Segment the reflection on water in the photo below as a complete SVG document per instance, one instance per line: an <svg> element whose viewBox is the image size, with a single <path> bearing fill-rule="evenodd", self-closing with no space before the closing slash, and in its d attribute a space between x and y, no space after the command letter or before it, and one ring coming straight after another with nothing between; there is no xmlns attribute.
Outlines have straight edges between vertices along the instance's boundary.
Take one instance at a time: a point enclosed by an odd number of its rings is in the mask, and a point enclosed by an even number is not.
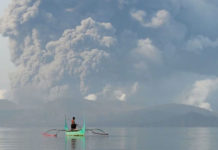
<svg viewBox="0 0 218 150"><path fill-rule="evenodd" d="M124 148L125 150L126 142L125 138L127 133L128 133L126 129L125 128L121 128L120 131L120 137L121 137L120 142L120 146L123 150Z"/></svg>
<svg viewBox="0 0 218 150"><path fill-rule="evenodd" d="M61 132L56 138L52 137L44 137L41 133L46 130L40 128L18 129L14 129L0 128L0 150L61 150L107 150L111 149L116 150L175 150L217 150L218 144L218 128L108 128L107 131L111 134L108 136L102 136L98 135L88 134L84 137L73 137L65 136L64 132Z"/></svg>
<svg viewBox="0 0 218 150"><path fill-rule="evenodd" d="M72 150L75 150L76 148L76 141L78 140L74 139L71 139L71 146Z"/></svg>
<svg viewBox="0 0 218 150"><path fill-rule="evenodd" d="M190 143L189 150L207 150L211 149L211 132L210 128L189 128L188 131L188 135L190 139Z"/></svg>
<svg viewBox="0 0 218 150"><path fill-rule="evenodd" d="M79 149L81 150L85 150L85 143L86 145L85 140L85 136L77 136L79 137L75 136L65 136L65 150L75 150Z"/></svg>

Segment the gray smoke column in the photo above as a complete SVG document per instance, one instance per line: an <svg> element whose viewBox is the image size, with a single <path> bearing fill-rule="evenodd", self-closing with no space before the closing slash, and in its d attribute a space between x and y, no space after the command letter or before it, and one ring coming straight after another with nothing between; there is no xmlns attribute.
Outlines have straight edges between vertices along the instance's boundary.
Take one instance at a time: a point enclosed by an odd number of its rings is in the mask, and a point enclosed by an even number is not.
<svg viewBox="0 0 218 150"><path fill-rule="evenodd" d="M62 1L58 1L54 2L50 1L30 0L24 0L18 1L14 0L5 14L5 16L1 19L0 30L3 35L10 38L11 52L12 61L15 64L17 68L16 72L12 74L11 79L12 92L15 99L19 101L26 100L50 101L61 98L69 98L80 91L82 95L87 93L88 89L88 85L86 83L86 78L91 72L96 71L97 66L104 62L106 58L110 57L109 49L117 41L114 37L115 30L111 24L106 22L98 22L90 17L83 18L81 21L76 21L74 15L69 15L70 9L64 6L64 1L59 9L58 6ZM51 12L49 9L52 5L58 7ZM62 15L69 16L64 20L72 20L64 22Z"/></svg>
<svg viewBox="0 0 218 150"><path fill-rule="evenodd" d="M10 49L11 59L17 68L11 76L11 90L14 100L23 102L30 101L30 104L41 102L46 102L61 99L79 100L84 99L91 101L112 101L112 100L137 104L137 100L145 104L162 103L171 101L173 97L180 95L181 89L176 92L168 92L168 88L158 89L161 87L174 87L174 83L166 83L165 81L171 81L172 75L181 72L186 72L187 65L193 64L189 67L195 72L202 72L195 66L207 61L202 61L202 57L196 57L194 54L189 57L191 53L183 48L193 46L193 40L189 39L196 39L196 34L205 37L198 41L210 39L203 43L203 47L210 47L215 48L217 45L215 40L205 33L214 33L218 23L214 21L215 15L210 16L209 13L203 13L211 7L216 6L202 0L202 7L199 7L194 0L187 1L185 0L145 0L147 1L139 0L13 0L11 4L0 21L0 33L4 36L10 38ZM191 18L196 18L202 26L192 27L197 22ZM212 19L214 24L214 28L209 28ZM182 81L176 80L178 85L184 85ZM202 18L208 18L202 22ZM163 94L159 95L160 90ZM188 58L190 59L184 62Z"/></svg>

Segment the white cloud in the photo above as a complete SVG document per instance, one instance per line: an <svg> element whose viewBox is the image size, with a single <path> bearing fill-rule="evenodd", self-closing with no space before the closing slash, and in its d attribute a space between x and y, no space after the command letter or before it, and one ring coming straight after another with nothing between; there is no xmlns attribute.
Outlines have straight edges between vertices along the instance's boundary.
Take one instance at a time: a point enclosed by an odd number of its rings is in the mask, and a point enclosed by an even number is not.
<svg viewBox="0 0 218 150"><path fill-rule="evenodd" d="M190 39L187 43L186 48L189 52L190 51L198 53L204 50L207 50L209 48L217 48L218 46L218 39L217 39L213 41L209 38L201 35L200 35L196 36L197 37Z"/></svg>
<svg viewBox="0 0 218 150"><path fill-rule="evenodd" d="M115 96L117 100L124 101L126 101L126 95L123 91L119 90L115 90L114 93Z"/></svg>
<svg viewBox="0 0 218 150"><path fill-rule="evenodd" d="M66 8L65 11L68 12L74 12L76 10L73 8Z"/></svg>
<svg viewBox="0 0 218 150"><path fill-rule="evenodd" d="M130 12L131 17L133 18L142 24L144 24L144 19L146 16L146 12L142 10L134 10Z"/></svg>
<svg viewBox="0 0 218 150"><path fill-rule="evenodd" d="M137 91L139 87L139 83L137 82L135 82L132 86L131 90L131 94L135 94Z"/></svg>
<svg viewBox="0 0 218 150"><path fill-rule="evenodd" d="M5 90L1 90L0 88L0 99L4 99L5 97L5 95L7 91Z"/></svg>
<svg viewBox="0 0 218 150"><path fill-rule="evenodd" d="M99 98L97 99L102 99L107 101L108 99L108 101L112 100L116 100L124 102L125 101L131 96L137 93L139 87L138 82L136 82L132 84L124 87L125 86L121 86L109 85L110 84L104 85L106 86L102 89L103 90L97 93L93 95L95 95Z"/></svg>
<svg viewBox="0 0 218 150"><path fill-rule="evenodd" d="M151 22L146 24L148 25L146 26L151 27L158 27L162 25L167 22L169 18L169 14L168 11L164 10L159 10L156 14L156 16L152 18Z"/></svg>
<svg viewBox="0 0 218 150"><path fill-rule="evenodd" d="M123 8L124 5L128 4L130 0L118 0L119 6L121 8Z"/></svg>
<svg viewBox="0 0 218 150"><path fill-rule="evenodd" d="M144 39L142 39L138 40L137 45L137 46L134 50L134 52L142 57L143 57L148 60L152 62L156 62L157 63L161 61L161 54L158 48L153 45L151 40L148 38Z"/></svg>
<svg viewBox="0 0 218 150"><path fill-rule="evenodd" d="M90 94L85 97L83 98L90 101L96 101L97 100L97 96L94 94Z"/></svg>
<svg viewBox="0 0 218 150"><path fill-rule="evenodd" d="M141 10L137 10L135 11L131 11L130 14L131 15L133 19L137 20L142 26L147 27L156 28L161 26L166 23L167 23L168 20L170 15L169 16L169 12L166 10L161 10L157 11L156 15L152 18L150 22L145 21L146 13L145 11Z"/></svg>
<svg viewBox="0 0 218 150"><path fill-rule="evenodd" d="M211 110L212 110L211 106L209 102L207 102L207 99L211 92L213 92L218 86L218 79L206 79L204 80L200 80L195 82L192 89L188 94L185 100L184 99L184 104L192 105L195 106L206 109Z"/></svg>

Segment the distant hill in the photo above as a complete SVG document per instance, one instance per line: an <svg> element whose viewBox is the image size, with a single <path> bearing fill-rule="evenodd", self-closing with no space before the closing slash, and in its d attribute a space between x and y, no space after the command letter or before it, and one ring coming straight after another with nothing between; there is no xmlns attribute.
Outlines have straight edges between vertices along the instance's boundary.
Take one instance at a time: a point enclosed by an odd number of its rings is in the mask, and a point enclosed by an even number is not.
<svg viewBox="0 0 218 150"><path fill-rule="evenodd" d="M0 99L0 126L4 126L10 124L9 122L11 122L16 116L18 111L17 110L16 104L12 102L5 99Z"/></svg>
<svg viewBox="0 0 218 150"><path fill-rule="evenodd" d="M145 108L141 108L130 106L126 104L122 103L108 103L108 106L104 103L86 102L81 105L80 101L75 101L63 103L62 101L58 101L54 103L49 103L39 108L21 109L16 108L16 104L13 103L7 100L0 100L0 126L14 126L18 127L31 126L43 126L64 127L64 116L66 115L70 125L70 120L73 115L76 116L77 123L81 124L85 115L87 126L103 126L126 127L218 127L218 113L192 106L180 104L168 104Z"/></svg>
<svg viewBox="0 0 218 150"><path fill-rule="evenodd" d="M143 126L152 127L165 126L186 127L201 127L218 126L218 114L207 110L192 106L180 104L165 104L167 105L162 105L134 111L122 113L123 114L111 114L110 116L104 117L103 122L102 120L100 124L104 126L106 125L111 126Z"/></svg>

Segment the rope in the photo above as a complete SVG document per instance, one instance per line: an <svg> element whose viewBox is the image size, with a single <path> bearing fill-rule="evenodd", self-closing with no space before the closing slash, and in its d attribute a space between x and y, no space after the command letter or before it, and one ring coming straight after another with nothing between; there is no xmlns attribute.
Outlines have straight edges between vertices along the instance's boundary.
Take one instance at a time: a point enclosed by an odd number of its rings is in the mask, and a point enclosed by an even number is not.
<svg viewBox="0 0 218 150"><path fill-rule="evenodd" d="M110 135L104 131L104 130L96 128L97 129L86 129L86 131L90 131L94 134L103 135Z"/></svg>

